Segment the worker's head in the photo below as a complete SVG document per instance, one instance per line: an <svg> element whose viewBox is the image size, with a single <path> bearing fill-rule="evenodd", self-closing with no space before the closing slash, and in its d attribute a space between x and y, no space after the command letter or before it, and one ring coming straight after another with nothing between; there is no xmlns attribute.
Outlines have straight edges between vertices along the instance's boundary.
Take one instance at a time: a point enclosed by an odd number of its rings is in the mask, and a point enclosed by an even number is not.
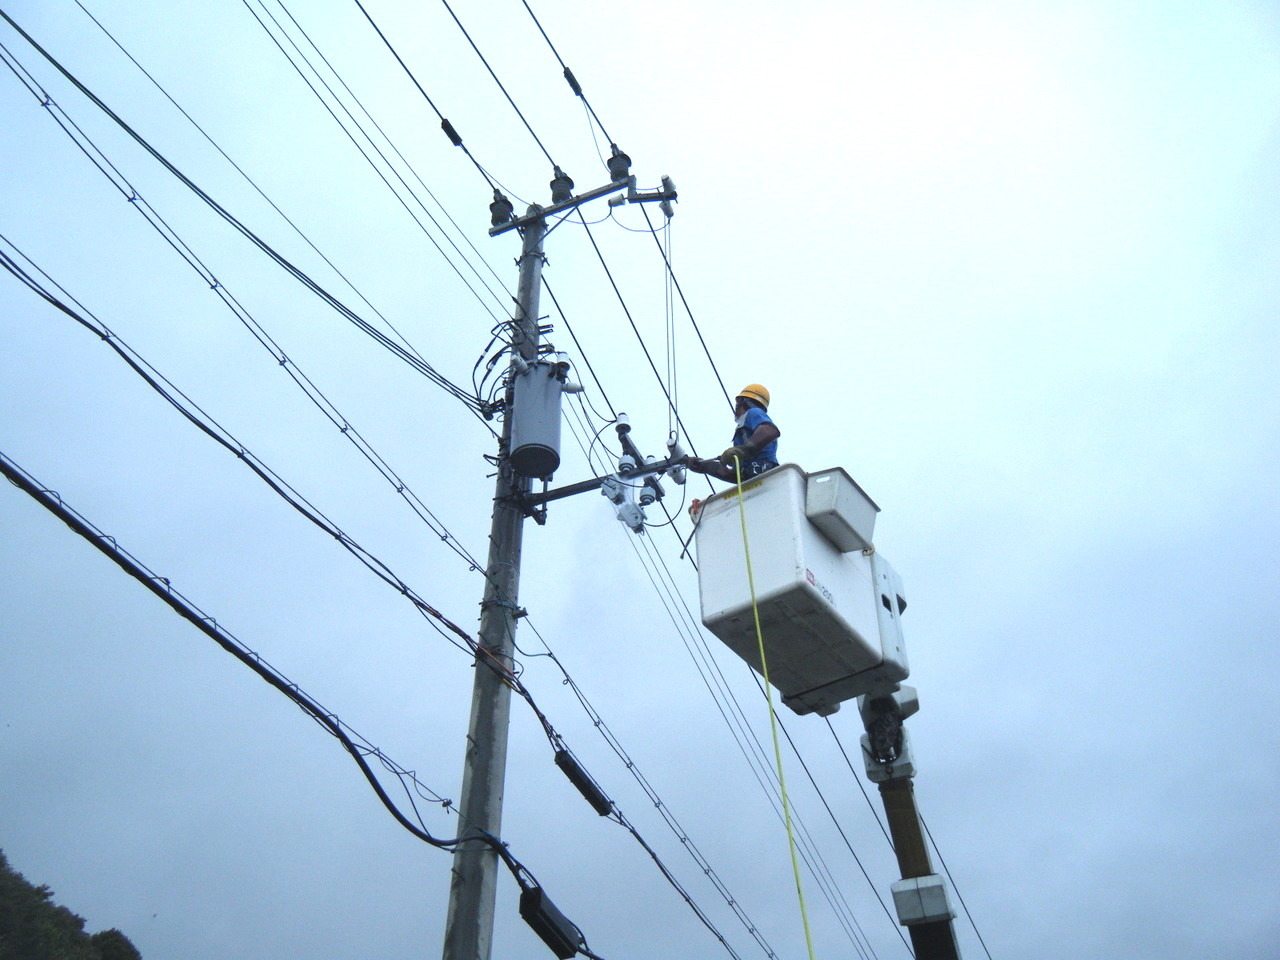
<svg viewBox="0 0 1280 960"><path fill-rule="evenodd" d="M747 407L753 402L761 407L761 409L767 410L770 402L770 393L763 385L753 383L746 386L738 393L735 404L735 408L742 408L744 401L748 401Z"/></svg>

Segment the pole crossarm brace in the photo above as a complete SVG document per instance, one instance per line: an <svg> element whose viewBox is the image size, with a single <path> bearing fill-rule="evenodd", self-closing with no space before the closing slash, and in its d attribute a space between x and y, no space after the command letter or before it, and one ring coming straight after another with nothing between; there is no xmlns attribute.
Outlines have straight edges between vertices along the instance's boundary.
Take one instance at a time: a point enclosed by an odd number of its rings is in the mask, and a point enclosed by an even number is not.
<svg viewBox="0 0 1280 960"><path fill-rule="evenodd" d="M680 466L684 460L680 458L670 458L641 465L625 474L611 474L583 481L540 493L527 493L514 495L516 502L528 509L556 500L598 489L607 481L617 476L628 479L661 473L673 467Z"/></svg>
<svg viewBox="0 0 1280 960"><path fill-rule="evenodd" d="M623 190L627 190L627 196L611 199L610 206L618 205L629 202L668 202L677 198L677 193L669 177L664 177L662 188L644 193L636 189L636 178L631 175L547 206L532 205L526 215L492 226L488 232L490 236L496 236L514 229L523 228L533 223L566 211L572 210L585 203Z"/></svg>

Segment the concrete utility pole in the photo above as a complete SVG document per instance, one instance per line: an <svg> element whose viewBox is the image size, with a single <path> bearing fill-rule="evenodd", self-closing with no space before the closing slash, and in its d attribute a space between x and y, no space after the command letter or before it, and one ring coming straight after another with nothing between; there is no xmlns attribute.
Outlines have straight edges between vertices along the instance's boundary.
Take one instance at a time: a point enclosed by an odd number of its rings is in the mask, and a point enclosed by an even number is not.
<svg viewBox="0 0 1280 960"><path fill-rule="evenodd" d="M574 196L573 181L556 166L550 206L531 205L524 217L513 217L511 203L495 189L490 236L519 229L523 238L516 312L510 330L511 363L505 398L505 414L498 456L494 503L471 713L459 806L459 835L500 837L511 693L505 674L513 664L523 522L533 508L530 477L549 478L559 462L559 396L563 386L563 370L554 382L546 377L560 367L540 360L539 308L547 218L572 211L583 203L624 191L626 196L610 200L611 204L658 202L668 217L677 194L669 178L663 177L661 190L639 192L629 171L630 157L611 144L610 183ZM443 960L486 960L490 959L499 855L490 841L473 839L460 844L454 852ZM562 956L573 956L572 927L539 892L522 889L521 916ZM536 443L515 435L517 421L537 427ZM536 368L544 373L536 383L528 377ZM516 388L523 375L529 396ZM544 404L549 389L555 404Z"/></svg>
<svg viewBox="0 0 1280 960"><path fill-rule="evenodd" d="M509 462L514 388L507 386L507 411L500 446L479 641L483 651L477 660L460 802L460 836L482 831L500 837L511 691L499 669L512 666L524 514L516 498L529 490L529 479L516 475ZM472 840L459 845L454 853L443 960L487 960L490 956L499 854L487 842ZM538 353L540 292L546 219L534 216L525 223L518 289L518 314L513 323L511 346L527 363L536 359Z"/></svg>

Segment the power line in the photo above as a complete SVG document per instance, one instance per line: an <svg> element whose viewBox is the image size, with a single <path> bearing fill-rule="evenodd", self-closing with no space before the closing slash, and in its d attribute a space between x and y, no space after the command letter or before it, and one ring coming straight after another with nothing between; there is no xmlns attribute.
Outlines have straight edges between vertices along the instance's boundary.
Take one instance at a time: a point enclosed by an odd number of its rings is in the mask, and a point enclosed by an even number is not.
<svg viewBox="0 0 1280 960"><path fill-rule="evenodd" d="M405 596L434 628L448 639L451 632L454 636L451 642L470 653L479 653L479 647L468 634L419 596L384 563L356 542L271 469L165 378L143 361L106 328L100 329L46 291L6 254L0 251L0 265L53 306L95 332L125 360L145 381L186 419L242 462L274 492L306 519L332 537L376 576Z"/></svg>
<svg viewBox="0 0 1280 960"><path fill-rule="evenodd" d="M278 265L359 329L465 404L479 417L479 402L435 370L432 366L389 338L349 308L284 257L193 182L75 77L1 9L0 16L7 22L61 74L166 169L193 192L215 212ZM29 83L28 87L45 108L62 110L37 83L34 90ZM8 66L18 75L17 61L7 49L0 45L13 63ZM128 198L136 199L137 195L131 186L127 192L117 185ZM77 131L92 145L92 141L77 127Z"/></svg>
<svg viewBox="0 0 1280 960"><path fill-rule="evenodd" d="M467 841L480 841L494 850L513 875L522 891L541 888L532 873L511 852L508 844L485 830L445 841L433 835L425 827L414 803L415 823L393 802L366 759L373 755L407 787L411 782L416 789L427 790L413 773L393 761L347 727L338 718L268 664L173 587L168 578L157 575L120 546L114 537L107 535L62 501L61 497L38 482L0 451L0 472L165 603L177 613L295 704L343 745L387 811L407 831L435 848L450 850ZM595 960L600 959L588 949L585 938L575 926L581 940L577 952ZM452 804L428 789L431 799L450 809Z"/></svg>
<svg viewBox="0 0 1280 960"><path fill-rule="evenodd" d="M242 0L243 4L307 87L379 178L485 311L497 320L492 307L484 300L410 206L387 176L352 133L288 51L246 0ZM275 16L267 9L264 0L258 0L258 4L337 105L373 151L456 253L467 265L488 294L502 307L504 303L428 209L394 165ZM311 44L338 81L364 112L389 146L407 166L403 156L369 114L318 48ZM310 43L309 38L294 19L294 24Z"/></svg>
<svg viewBox="0 0 1280 960"><path fill-rule="evenodd" d="M78 6L86 15L119 50L228 163L241 177L335 273L370 310L417 356L422 357L407 339L350 279L265 192L252 177L248 174L142 64L133 55L105 25L79 0L75 0Z"/></svg>
<svg viewBox="0 0 1280 960"><path fill-rule="evenodd" d="M451 641L475 655L478 663L502 673L513 690L524 699L539 721L554 750L569 749L514 670L504 666L464 631L422 600L384 564L353 541L288 484L242 445L161 374L105 327L80 315L46 290L5 253L0 250L0 264L42 298L96 334L114 350L158 393L187 419L224 447L232 451L279 495L336 539L382 579L396 587L400 593L410 599L418 610L439 622L431 624L443 634L442 626L464 642ZM635 827L615 806L615 820L632 834L698 917L737 959L727 941Z"/></svg>
<svg viewBox="0 0 1280 960"><path fill-rule="evenodd" d="M927 824L921 814L920 820L931 845L938 857L940 863L959 899L967 917L981 945L989 960L992 960L991 954L979 929L963 897Z"/></svg>
<svg viewBox="0 0 1280 960"><path fill-rule="evenodd" d="M356 5L413 84L440 120L442 129L453 145L461 149L482 176L492 190L497 190L495 183L487 172L472 155L451 123L440 111L386 36L367 10L359 0L353 0Z"/></svg>
<svg viewBox="0 0 1280 960"><path fill-rule="evenodd" d="M234 448L238 456L246 451L242 444L89 311L1 233L0 242L5 243L82 311L73 310L50 292L7 254L0 250L0 265L42 299L96 335L110 347L156 391L189 419L201 426L200 418L229 442L222 445ZM319 394L323 404L312 398L326 416L392 486L431 531L474 569L480 569L480 563L443 524L418 496L335 407ZM169 391L178 396L200 415L194 419ZM299 371L304 389L315 385ZM274 471L268 471L280 483L292 490Z"/></svg>
<svg viewBox="0 0 1280 960"><path fill-rule="evenodd" d="M542 152L549 162L555 167L555 161L505 87L450 5L446 0L440 0L480 60Z"/></svg>
<svg viewBox="0 0 1280 960"><path fill-rule="evenodd" d="M576 97L581 99L586 109L607 141L613 141L603 124L585 96L581 87L575 75L562 58L541 24L538 18L526 0L522 0L523 5L540 33L563 70L563 75Z"/></svg>

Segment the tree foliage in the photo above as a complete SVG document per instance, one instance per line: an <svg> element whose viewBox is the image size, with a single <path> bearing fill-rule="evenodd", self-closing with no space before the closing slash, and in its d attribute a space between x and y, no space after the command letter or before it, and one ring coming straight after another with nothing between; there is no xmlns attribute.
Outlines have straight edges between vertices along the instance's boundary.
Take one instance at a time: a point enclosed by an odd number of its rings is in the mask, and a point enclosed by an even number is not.
<svg viewBox="0 0 1280 960"><path fill-rule="evenodd" d="M53 892L47 885L34 886L10 867L4 855L0 850L0 960L141 960L140 954L124 934L114 928L91 935L84 933L85 920L53 901Z"/></svg>

